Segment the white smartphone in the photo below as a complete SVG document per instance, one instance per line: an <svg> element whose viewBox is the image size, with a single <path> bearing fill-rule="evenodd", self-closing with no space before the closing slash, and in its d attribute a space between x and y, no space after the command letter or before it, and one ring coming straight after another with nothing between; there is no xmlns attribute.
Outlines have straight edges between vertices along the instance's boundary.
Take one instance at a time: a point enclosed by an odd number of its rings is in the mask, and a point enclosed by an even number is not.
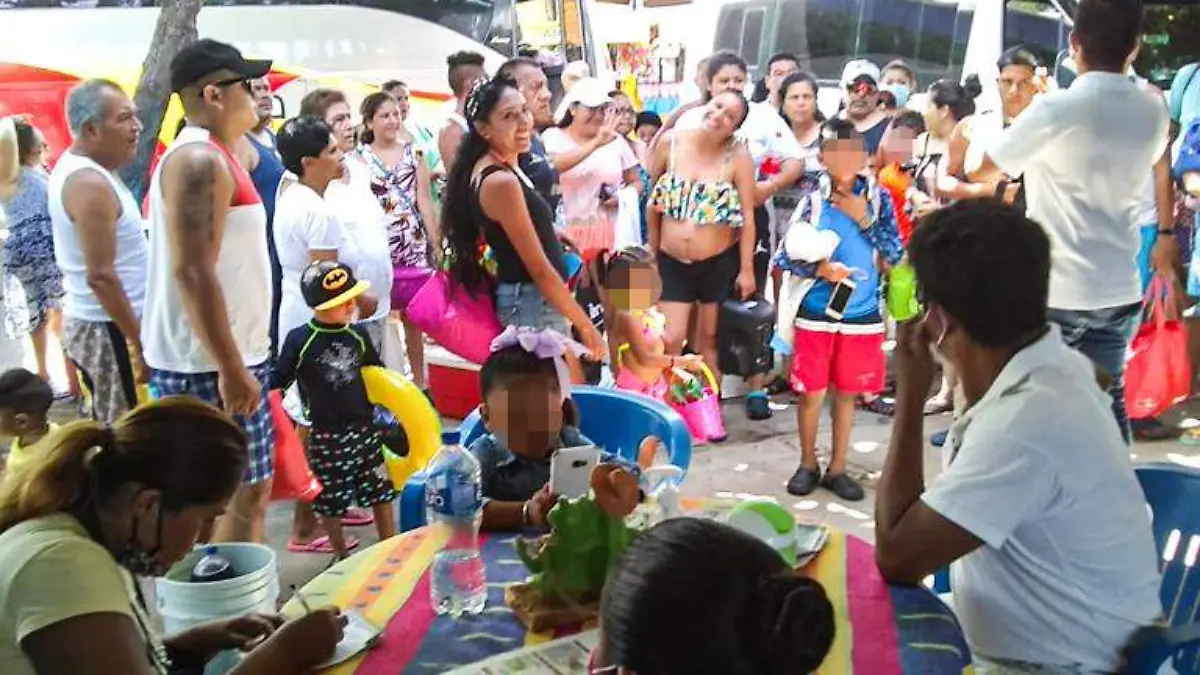
<svg viewBox="0 0 1200 675"><path fill-rule="evenodd" d="M836 320L842 320L845 310L856 287L855 283L851 278L847 278L834 285L830 298L825 311L826 315Z"/></svg>
<svg viewBox="0 0 1200 675"><path fill-rule="evenodd" d="M589 490L592 470L600 463L601 449L596 446L580 446L558 449L551 458L550 490L553 494L571 499L586 496Z"/></svg>

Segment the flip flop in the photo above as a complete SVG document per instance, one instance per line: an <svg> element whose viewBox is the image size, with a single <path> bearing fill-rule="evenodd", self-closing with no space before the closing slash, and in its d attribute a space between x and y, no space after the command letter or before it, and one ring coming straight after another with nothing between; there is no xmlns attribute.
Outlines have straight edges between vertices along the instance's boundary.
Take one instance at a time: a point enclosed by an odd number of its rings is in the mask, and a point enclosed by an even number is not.
<svg viewBox="0 0 1200 675"><path fill-rule="evenodd" d="M355 527L365 526L373 524L374 520L373 512L362 509L349 509L343 516L342 521L344 526Z"/></svg>
<svg viewBox="0 0 1200 675"><path fill-rule="evenodd" d="M327 535L323 535L309 542L304 544L293 541L289 541L287 545L287 549L292 552L299 553L309 553L330 554L334 552L332 545ZM357 537L346 537L346 546L347 550L354 550L360 543Z"/></svg>
<svg viewBox="0 0 1200 675"><path fill-rule="evenodd" d="M925 416L939 415L944 413L953 411L953 402L950 400L942 399L935 396L926 401L923 412Z"/></svg>

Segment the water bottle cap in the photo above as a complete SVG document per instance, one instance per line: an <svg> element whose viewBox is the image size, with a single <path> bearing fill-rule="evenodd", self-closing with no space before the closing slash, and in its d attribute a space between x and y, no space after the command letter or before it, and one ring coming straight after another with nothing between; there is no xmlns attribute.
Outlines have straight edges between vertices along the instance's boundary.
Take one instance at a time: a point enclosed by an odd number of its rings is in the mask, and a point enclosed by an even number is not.
<svg viewBox="0 0 1200 675"><path fill-rule="evenodd" d="M460 434L458 430L448 430L442 432L441 436L442 444L445 445L458 445L460 440Z"/></svg>
<svg viewBox="0 0 1200 675"><path fill-rule="evenodd" d="M214 545L209 545L205 547L204 551L206 555L216 555L218 552L218 547Z"/></svg>

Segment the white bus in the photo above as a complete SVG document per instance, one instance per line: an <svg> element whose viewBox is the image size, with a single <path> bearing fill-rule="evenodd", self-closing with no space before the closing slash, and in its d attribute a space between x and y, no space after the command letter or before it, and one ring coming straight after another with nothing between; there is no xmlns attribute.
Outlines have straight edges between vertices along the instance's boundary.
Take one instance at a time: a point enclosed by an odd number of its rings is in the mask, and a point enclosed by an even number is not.
<svg viewBox="0 0 1200 675"><path fill-rule="evenodd" d="M868 58L881 66L894 59L903 59L916 71L921 89L941 78L959 79L968 74L978 74L985 87L983 107L998 103L988 87L994 83L996 59L1004 49L1021 44L1040 56L1051 70L1068 47L1068 36L1077 0L745 0L725 3L721 9L713 47L736 51L749 63L752 75L761 77L772 54L786 51L800 56L802 68L814 73L822 85L821 107L829 115L842 96L837 84L844 64L851 58ZM1142 50L1135 68L1165 88L1178 67L1197 58L1200 48L1194 31L1200 27L1200 10L1194 0L1148 1Z"/></svg>

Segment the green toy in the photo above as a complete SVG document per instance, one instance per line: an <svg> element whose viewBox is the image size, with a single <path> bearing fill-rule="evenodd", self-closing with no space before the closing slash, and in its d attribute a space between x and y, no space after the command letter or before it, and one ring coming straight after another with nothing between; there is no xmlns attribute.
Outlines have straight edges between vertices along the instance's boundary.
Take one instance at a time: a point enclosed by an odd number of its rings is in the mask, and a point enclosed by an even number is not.
<svg viewBox="0 0 1200 675"><path fill-rule="evenodd" d="M550 510L547 516L552 531L542 542L540 550L534 552L525 540L517 540L517 553L532 575L529 583L544 599L559 598L567 602L584 604L598 598L608 574L635 536L633 531L626 526L623 518L613 518L603 511L590 496L569 500L562 500Z"/></svg>

